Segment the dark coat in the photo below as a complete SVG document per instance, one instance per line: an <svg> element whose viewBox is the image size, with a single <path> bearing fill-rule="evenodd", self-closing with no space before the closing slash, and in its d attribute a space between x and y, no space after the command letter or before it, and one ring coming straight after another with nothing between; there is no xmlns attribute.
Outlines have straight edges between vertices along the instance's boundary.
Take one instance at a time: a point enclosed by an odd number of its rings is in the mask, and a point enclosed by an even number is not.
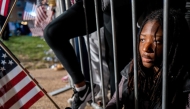
<svg viewBox="0 0 190 109"><path fill-rule="evenodd" d="M122 107L126 107L123 109L133 109L135 108L134 99L134 94L133 92L129 94L128 91L128 85L127 87L128 81L128 74L130 70L131 63L129 63L121 72L122 78L119 85L119 105L120 109L122 109ZM187 104L186 101L183 97L190 97L190 74L187 72L185 76L183 88L180 94L181 99L176 100L174 104L169 104L168 106L170 107L167 109L189 109L190 104L190 100L189 99ZM107 109L116 109L116 96L114 95L107 105L106 108ZM144 100L140 100L140 97L139 99L139 108L142 109L150 109L149 106L149 103L151 102ZM162 103L158 102L154 107L155 108L150 108L153 109L162 109L160 104ZM187 105L188 103L188 107Z"/></svg>

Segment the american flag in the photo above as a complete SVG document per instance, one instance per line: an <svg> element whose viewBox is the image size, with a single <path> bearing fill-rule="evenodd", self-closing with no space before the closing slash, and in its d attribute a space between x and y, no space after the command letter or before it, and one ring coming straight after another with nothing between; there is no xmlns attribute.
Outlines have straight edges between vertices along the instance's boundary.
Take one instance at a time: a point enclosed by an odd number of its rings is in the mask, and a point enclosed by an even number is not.
<svg viewBox="0 0 190 109"><path fill-rule="evenodd" d="M26 3L23 15L23 20L35 20L36 14L36 5L29 2L26 2Z"/></svg>
<svg viewBox="0 0 190 109"><path fill-rule="evenodd" d="M35 27L42 27L43 29L44 23L43 26L41 23L45 21L46 21L46 20L48 17L46 13L46 6L42 5L36 8L36 16L35 23ZM47 25L49 23L44 24Z"/></svg>
<svg viewBox="0 0 190 109"><path fill-rule="evenodd" d="M8 14L9 8L10 0L0 0L0 14L4 16L7 16Z"/></svg>
<svg viewBox="0 0 190 109"><path fill-rule="evenodd" d="M26 71L23 70L23 69L13 57L15 57L10 54L11 52L4 45L0 43L0 61L1 59L0 66L0 109L27 109L30 107L43 96L44 96L44 94L37 85L29 76Z"/></svg>

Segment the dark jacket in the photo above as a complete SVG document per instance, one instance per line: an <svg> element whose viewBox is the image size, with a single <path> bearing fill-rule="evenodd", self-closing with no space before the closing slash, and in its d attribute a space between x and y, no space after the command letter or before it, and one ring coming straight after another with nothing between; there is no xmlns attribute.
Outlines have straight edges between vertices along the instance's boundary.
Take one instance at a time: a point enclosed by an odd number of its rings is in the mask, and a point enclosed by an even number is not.
<svg viewBox="0 0 190 109"><path fill-rule="evenodd" d="M124 109L133 109L135 108L134 99L134 93L128 94L128 86L127 88L128 80L128 74L130 70L131 61L121 72L122 78L119 84L119 109L122 109L124 106ZM168 109L190 109L190 98L188 101L188 103L183 103L186 101L183 99L179 99L175 101L178 103L173 104L176 106L170 105L169 106L170 108ZM181 96L185 96L189 98L190 97L190 77L189 73L186 73L185 77L187 77L184 81L183 91L181 92ZM114 93L114 95L110 101L108 103L106 107L106 109L117 109L116 106L116 96ZM150 109L149 106L149 101L145 101L139 100L139 108L142 109ZM157 103L157 105L155 105L153 109L162 109L160 104L162 103ZM185 107L184 104L187 104ZM185 108L182 108L183 107Z"/></svg>

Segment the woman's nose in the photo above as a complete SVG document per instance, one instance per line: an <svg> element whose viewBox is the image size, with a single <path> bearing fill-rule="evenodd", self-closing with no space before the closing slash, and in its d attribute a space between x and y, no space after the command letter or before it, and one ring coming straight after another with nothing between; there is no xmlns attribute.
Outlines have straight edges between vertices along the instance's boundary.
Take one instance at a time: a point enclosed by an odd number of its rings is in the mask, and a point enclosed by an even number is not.
<svg viewBox="0 0 190 109"><path fill-rule="evenodd" d="M145 52L153 52L152 43L148 42L147 41L144 45L143 50Z"/></svg>

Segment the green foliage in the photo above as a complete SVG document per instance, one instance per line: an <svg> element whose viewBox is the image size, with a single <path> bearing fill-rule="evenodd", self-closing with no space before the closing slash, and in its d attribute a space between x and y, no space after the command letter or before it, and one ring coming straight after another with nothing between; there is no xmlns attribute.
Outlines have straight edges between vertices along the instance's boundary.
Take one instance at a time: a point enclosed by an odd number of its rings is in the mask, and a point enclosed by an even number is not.
<svg viewBox="0 0 190 109"><path fill-rule="evenodd" d="M24 61L42 61L43 57L45 57L46 54L44 52L49 50L50 49L46 42L45 41L45 40L39 37L23 36L11 36L8 41L2 41L7 47L16 57L17 58L19 59L17 60Z"/></svg>

